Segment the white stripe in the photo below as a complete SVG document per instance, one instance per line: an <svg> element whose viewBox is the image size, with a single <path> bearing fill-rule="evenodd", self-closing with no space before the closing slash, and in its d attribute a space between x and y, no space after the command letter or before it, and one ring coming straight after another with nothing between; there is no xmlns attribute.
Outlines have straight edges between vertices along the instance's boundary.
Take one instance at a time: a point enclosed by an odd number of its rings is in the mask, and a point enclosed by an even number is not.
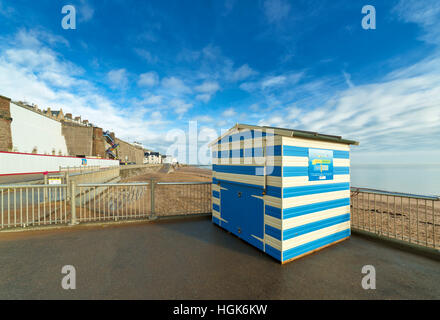
<svg viewBox="0 0 440 320"><path fill-rule="evenodd" d="M218 198L212 197L212 201L214 205L215 204L220 205L220 199Z"/></svg>
<svg viewBox="0 0 440 320"><path fill-rule="evenodd" d="M343 206L345 207L340 207L316 212L287 219L282 220L283 230L286 230L300 226L311 223L330 218L345 214L350 213L350 206Z"/></svg>
<svg viewBox="0 0 440 320"><path fill-rule="evenodd" d="M265 236L266 240L266 244L269 245L274 248L279 250L280 251L282 250L281 241L272 237L272 236L266 234Z"/></svg>
<svg viewBox="0 0 440 320"><path fill-rule="evenodd" d="M312 140L293 137L283 137L283 145L300 147L313 148L326 149L344 151L348 151L350 150L349 145L337 143L328 142L324 141L316 141Z"/></svg>
<svg viewBox="0 0 440 320"><path fill-rule="evenodd" d="M283 182L283 188L300 186L319 185L325 184L336 183L350 182L350 175L334 175L333 180L314 181L310 181L308 180L308 176L292 177L283 177L282 184Z"/></svg>
<svg viewBox="0 0 440 320"><path fill-rule="evenodd" d="M222 165L233 165L256 166L282 166L282 156L268 156L267 158L263 157L240 157L242 158L237 157L229 158L213 158L212 161L213 164ZM264 160L267 159L267 161Z"/></svg>
<svg viewBox="0 0 440 320"><path fill-rule="evenodd" d="M282 208L290 208L305 205L317 203L327 201L340 199L345 198L350 198L350 190L343 190L341 191L337 191L315 194L307 195L287 198L283 198L282 203Z"/></svg>
<svg viewBox="0 0 440 320"><path fill-rule="evenodd" d="M266 224L277 229L281 230L282 228L282 220L268 215L265 215L265 224Z"/></svg>
<svg viewBox="0 0 440 320"><path fill-rule="evenodd" d="M265 205L268 205L277 208L282 208L282 199L280 198L270 196L266 195L262 198L264 198Z"/></svg>
<svg viewBox="0 0 440 320"><path fill-rule="evenodd" d="M259 186L264 186L264 176L257 176L237 174L227 173L213 172L213 177L215 178L233 182L237 182L256 185ZM271 186L280 187L281 187L282 183L282 177L267 176L267 185Z"/></svg>
<svg viewBox="0 0 440 320"><path fill-rule="evenodd" d="M240 174L224 173L217 172L213 172L213 176L218 179L227 180L227 181L243 183L255 185L260 186L264 186L264 176L244 175Z"/></svg>
<svg viewBox="0 0 440 320"><path fill-rule="evenodd" d="M216 184L212 184L212 191L216 191L220 192L220 186Z"/></svg>
<svg viewBox="0 0 440 320"><path fill-rule="evenodd" d="M350 228L350 222L348 221L342 223L308 233L294 238L283 241L283 251L285 251L299 246L319 239L348 229Z"/></svg>
<svg viewBox="0 0 440 320"><path fill-rule="evenodd" d="M236 142L241 142L240 149L244 149L257 148L263 147L263 141L265 141L267 146L281 145L282 140L280 136L275 136L273 137L249 139L243 139L245 140L229 143L231 142L227 142L220 144L214 144L211 148L211 152L220 151L226 151L231 150L231 144L233 149L238 149L238 143Z"/></svg>

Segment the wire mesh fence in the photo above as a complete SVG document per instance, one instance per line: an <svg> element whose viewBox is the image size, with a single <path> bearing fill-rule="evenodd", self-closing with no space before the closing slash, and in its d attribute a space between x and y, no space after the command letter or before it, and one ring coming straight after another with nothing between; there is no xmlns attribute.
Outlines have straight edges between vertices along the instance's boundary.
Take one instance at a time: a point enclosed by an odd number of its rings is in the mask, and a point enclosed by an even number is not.
<svg viewBox="0 0 440 320"><path fill-rule="evenodd" d="M351 220L352 228L363 230L384 236L432 248L440 248L440 199L436 197L421 196L408 194L387 192L379 190L360 188L351 188Z"/></svg>

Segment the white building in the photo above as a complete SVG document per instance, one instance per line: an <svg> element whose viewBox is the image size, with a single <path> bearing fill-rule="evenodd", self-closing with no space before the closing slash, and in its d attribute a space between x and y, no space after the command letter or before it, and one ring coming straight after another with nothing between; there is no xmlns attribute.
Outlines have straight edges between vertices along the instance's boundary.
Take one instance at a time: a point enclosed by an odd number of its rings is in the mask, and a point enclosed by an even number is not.
<svg viewBox="0 0 440 320"><path fill-rule="evenodd" d="M172 164L176 164L178 162L176 158L170 155L167 155L163 156L163 163Z"/></svg>
<svg viewBox="0 0 440 320"><path fill-rule="evenodd" d="M162 156L159 152L147 151L145 152L144 153L144 164L161 164L162 162Z"/></svg>

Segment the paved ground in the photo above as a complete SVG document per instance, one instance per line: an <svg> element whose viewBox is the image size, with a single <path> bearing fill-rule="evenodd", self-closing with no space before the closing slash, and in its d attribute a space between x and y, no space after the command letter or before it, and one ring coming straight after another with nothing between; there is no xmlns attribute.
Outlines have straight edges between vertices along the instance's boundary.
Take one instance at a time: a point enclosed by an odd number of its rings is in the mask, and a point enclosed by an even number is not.
<svg viewBox="0 0 440 320"><path fill-rule="evenodd" d="M0 234L0 299L231 299L440 299L440 262L399 250L355 236L347 241L286 265L282 266L268 256L210 223L208 219L192 219L158 223L104 227L82 228L66 231L47 231ZM361 267L368 264L374 265L377 273L377 290L363 290L361 286ZM64 291L61 287L61 267L68 264L76 267L77 290Z"/></svg>
<svg viewBox="0 0 440 320"><path fill-rule="evenodd" d="M16 175L0 176L0 184L12 184L19 183L32 182L40 180L40 181L44 180L44 175L42 174L27 174L23 175Z"/></svg>

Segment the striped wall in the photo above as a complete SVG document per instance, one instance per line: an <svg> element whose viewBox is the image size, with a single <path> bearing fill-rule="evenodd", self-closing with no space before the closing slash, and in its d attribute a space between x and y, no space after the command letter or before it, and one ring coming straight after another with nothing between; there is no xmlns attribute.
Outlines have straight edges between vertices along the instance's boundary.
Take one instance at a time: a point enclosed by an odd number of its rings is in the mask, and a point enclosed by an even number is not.
<svg viewBox="0 0 440 320"><path fill-rule="evenodd" d="M262 137L249 134L241 139L232 139L227 136L220 140L212 147L213 171L213 222L222 226L222 217L220 204L222 182L239 184L267 190L263 198L264 203L264 239L261 239L264 251L281 262L290 260L350 236L350 167L349 146L344 144L287 137L275 136ZM308 172L308 160L309 148L333 150L334 180L316 181L309 181ZM237 137L237 132L231 136ZM264 151L267 156L265 162Z"/></svg>

